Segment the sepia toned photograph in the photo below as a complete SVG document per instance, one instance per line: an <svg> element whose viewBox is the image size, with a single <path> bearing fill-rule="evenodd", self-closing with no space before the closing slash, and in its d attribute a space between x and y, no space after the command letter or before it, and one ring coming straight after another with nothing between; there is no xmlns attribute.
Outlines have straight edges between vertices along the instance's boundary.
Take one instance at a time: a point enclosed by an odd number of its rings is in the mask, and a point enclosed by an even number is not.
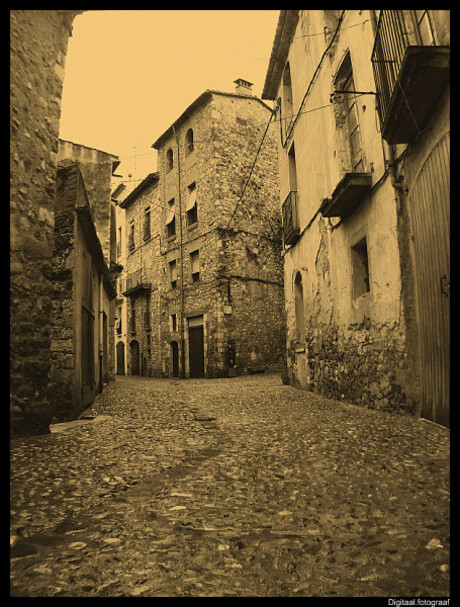
<svg viewBox="0 0 460 607"><path fill-rule="evenodd" d="M352 599L392 606L450 604L450 10L202 10L10 10L10 428L9 433L10 597L170 597Z"/></svg>

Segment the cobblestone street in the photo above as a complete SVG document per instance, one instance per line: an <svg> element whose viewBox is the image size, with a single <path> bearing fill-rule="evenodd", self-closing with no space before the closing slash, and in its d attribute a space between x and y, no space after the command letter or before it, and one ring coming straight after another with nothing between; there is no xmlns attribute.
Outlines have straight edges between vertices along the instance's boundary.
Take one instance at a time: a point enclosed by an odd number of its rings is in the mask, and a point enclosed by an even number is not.
<svg viewBox="0 0 460 607"><path fill-rule="evenodd" d="M213 380L177 380L117 377L84 414L87 418L49 435L11 439L11 596L112 597L119 596L176 597L449 596L449 430L402 415L389 414L344 404L283 385L278 375L259 375Z"/></svg>

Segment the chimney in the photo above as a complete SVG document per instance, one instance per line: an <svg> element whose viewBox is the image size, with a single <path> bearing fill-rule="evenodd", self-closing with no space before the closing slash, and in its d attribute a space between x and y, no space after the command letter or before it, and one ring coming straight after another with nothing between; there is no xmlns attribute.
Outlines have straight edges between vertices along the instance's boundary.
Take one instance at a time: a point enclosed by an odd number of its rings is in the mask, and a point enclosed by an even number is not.
<svg viewBox="0 0 460 607"><path fill-rule="evenodd" d="M238 78L238 79L234 81L235 85L235 93L239 94L244 95L252 96L253 94L252 89L253 83L252 83L241 78Z"/></svg>

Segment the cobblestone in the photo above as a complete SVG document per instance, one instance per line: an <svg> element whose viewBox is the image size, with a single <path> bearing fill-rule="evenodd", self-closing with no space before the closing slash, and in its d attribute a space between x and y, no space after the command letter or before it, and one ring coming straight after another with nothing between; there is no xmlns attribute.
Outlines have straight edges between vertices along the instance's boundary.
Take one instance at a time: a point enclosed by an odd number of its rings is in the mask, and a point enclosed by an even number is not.
<svg viewBox="0 0 460 607"><path fill-rule="evenodd" d="M174 380L127 377L112 382L85 413L86 423L73 424L49 435L18 438L11 440L11 596L113 597L118 596L170 597L387 596L449 596L449 430L410 417L360 408L283 385L278 376L266 374L215 380Z"/></svg>

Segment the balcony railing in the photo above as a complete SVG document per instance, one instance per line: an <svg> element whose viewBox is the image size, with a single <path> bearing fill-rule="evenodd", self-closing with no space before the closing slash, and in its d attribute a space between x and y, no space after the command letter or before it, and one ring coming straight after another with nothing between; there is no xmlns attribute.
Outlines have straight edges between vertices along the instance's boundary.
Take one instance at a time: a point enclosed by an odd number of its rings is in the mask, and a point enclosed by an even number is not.
<svg viewBox="0 0 460 607"><path fill-rule="evenodd" d="M125 288L123 294L125 296L131 296L143 292L147 292L151 291L151 282L147 278L142 268L131 273L126 277Z"/></svg>
<svg viewBox="0 0 460 607"><path fill-rule="evenodd" d="M298 208L297 204L298 200L297 191L290 191L282 206L283 230L284 240L285 244L291 245L295 243L299 237L300 231L298 216Z"/></svg>
<svg viewBox="0 0 460 607"><path fill-rule="evenodd" d="M382 126L382 136L390 143L410 143L418 132L422 129L433 109L448 77L449 67L449 47L436 46L435 39L428 11L402 10L381 10L378 21L376 35L371 59L373 67L375 83L379 101L379 109ZM419 13L427 13L421 22Z"/></svg>

